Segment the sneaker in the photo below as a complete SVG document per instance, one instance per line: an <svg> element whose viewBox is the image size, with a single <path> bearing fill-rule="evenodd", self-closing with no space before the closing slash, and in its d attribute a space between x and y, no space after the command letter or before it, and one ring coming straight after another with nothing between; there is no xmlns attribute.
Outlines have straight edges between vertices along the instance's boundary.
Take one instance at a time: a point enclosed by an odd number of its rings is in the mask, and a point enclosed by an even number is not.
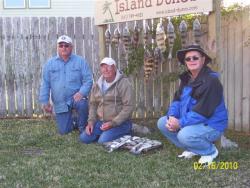
<svg viewBox="0 0 250 188"><path fill-rule="evenodd" d="M207 155L201 156L201 157L198 162L199 163L206 165L210 165L213 161L218 155L219 152L218 151L216 147L215 153L211 154L212 155Z"/></svg>
<svg viewBox="0 0 250 188"><path fill-rule="evenodd" d="M188 159L193 158L191 157L198 155L190 151L185 151L180 155L178 155L179 158L183 158Z"/></svg>

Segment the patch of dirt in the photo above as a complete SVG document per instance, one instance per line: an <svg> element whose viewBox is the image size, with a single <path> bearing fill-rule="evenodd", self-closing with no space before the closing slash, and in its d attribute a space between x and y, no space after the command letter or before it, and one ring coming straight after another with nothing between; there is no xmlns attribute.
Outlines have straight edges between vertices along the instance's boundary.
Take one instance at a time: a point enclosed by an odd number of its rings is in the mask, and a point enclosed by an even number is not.
<svg viewBox="0 0 250 188"><path fill-rule="evenodd" d="M153 131L157 130L157 124L158 118L150 118L142 119L136 118L138 119L132 119L132 122L142 126L148 127L151 131Z"/></svg>
<svg viewBox="0 0 250 188"><path fill-rule="evenodd" d="M243 132L239 132L231 130L227 130L225 136L226 134L227 138L231 138L230 139L238 144L240 148L249 149L250 149L250 134L248 133Z"/></svg>

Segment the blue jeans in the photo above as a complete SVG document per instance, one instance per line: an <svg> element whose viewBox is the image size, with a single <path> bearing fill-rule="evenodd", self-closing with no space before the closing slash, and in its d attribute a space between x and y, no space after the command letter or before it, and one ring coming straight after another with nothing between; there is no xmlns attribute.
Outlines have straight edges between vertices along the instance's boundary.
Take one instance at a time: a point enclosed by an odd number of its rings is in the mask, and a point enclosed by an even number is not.
<svg viewBox="0 0 250 188"><path fill-rule="evenodd" d="M199 124L187 126L181 129L177 132L173 132L169 131L166 127L167 117L163 115L158 121L157 125L162 134L171 142L176 145L176 146L185 150L187 150L202 156L205 155L209 155L214 153L216 149L216 148L213 143L214 142L221 137L222 133L210 127L203 124Z"/></svg>
<svg viewBox="0 0 250 188"><path fill-rule="evenodd" d="M102 131L100 128L103 123L102 121L97 121L94 125L93 131L91 135L86 134L86 131L83 132L79 137L81 142L88 144L95 141L99 141L97 142L100 143L108 142L121 137L125 135L130 135L132 130L132 122L130 121L126 121L116 127L114 127L105 131Z"/></svg>
<svg viewBox="0 0 250 188"><path fill-rule="evenodd" d="M85 128L87 124L88 114L88 101L87 99L83 99L77 102L73 101L71 107L69 107L69 111L67 112L61 113L57 113L56 115L56 119L58 131L61 135L66 134L72 131L74 127L74 123L76 127L77 128L82 132ZM72 113L72 110L75 110L75 114Z"/></svg>

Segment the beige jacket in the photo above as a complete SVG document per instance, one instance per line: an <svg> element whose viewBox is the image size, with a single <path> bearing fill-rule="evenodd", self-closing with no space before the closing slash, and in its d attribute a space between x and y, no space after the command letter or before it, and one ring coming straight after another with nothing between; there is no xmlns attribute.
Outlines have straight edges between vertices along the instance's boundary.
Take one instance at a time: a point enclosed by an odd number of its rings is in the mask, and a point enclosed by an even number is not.
<svg viewBox="0 0 250 188"><path fill-rule="evenodd" d="M131 118L132 113L134 109L135 103L135 98L133 88L128 78L126 77L117 70L116 77L114 81L107 90L104 94L101 89L102 87L103 79L102 75L98 80L97 83L95 83L92 89L90 99L90 104L89 117L88 122L94 123L98 120L108 122L106 121L111 121L113 127L118 126L125 121Z"/></svg>

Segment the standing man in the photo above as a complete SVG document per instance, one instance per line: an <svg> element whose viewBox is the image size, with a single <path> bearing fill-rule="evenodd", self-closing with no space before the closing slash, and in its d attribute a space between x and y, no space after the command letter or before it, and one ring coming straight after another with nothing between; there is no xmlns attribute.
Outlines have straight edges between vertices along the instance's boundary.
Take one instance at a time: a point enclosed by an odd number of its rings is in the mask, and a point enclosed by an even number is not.
<svg viewBox="0 0 250 188"><path fill-rule="evenodd" d="M82 132L87 124L88 112L88 96L92 86L93 82L92 73L87 62L80 57L72 53L73 46L71 38L65 35L63 35L58 38L57 43L57 56L52 58L44 65L43 70L42 83L41 83L39 100L42 105L43 110L48 113L52 113L52 105L49 101L50 96L53 103L53 106L56 117L56 121L59 133L63 135L69 133L74 129L73 124ZM76 114L76 118L72 118L72 110L74 110Z"/></svg>
<svg viewBox="0 0 250 188"><path fill-rule="evenodd" d="M199 45L191 45L184 49L177 52L177 58L181 64L186 65L187 69L180 77L181 80L179 89L176 93L174 99L169 108L167 114L158 120L158 127L163 135L170 141L176 145L176 146L185 150L179 157L190 158L196 155L200 155L199 163L204 164L210 164L218 156L218 151L214 143L215 141L219 139L227 127L228 121L228 116L224 101L222 86L218 78L218 74L210 69L207 64L211 62L211 59Z"/></svg>
<svg viewBox="0 0 250 188"><path fill-rule="evenodd" d="M134 107L135 102L134 99L134 92L131 84L128 78L123 75L116 67L116 62L111 58L106 57L102 60L100 64L100 68L101 76L93 87L91 92L90 103L90 107L88 123L84 132L80 136L80 141L87 144L96 141L99 143L107 142L128 134L131 134L132 124L130 120Z"/></svg>

